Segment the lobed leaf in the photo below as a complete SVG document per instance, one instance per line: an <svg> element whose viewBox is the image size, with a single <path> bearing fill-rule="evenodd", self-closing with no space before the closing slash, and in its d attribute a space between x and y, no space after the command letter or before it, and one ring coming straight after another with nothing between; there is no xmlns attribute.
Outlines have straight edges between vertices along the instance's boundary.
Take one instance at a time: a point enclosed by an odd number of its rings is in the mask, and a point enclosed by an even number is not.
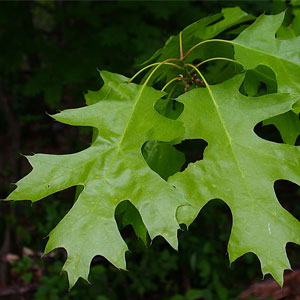
<svg viewBox="0 0 300 300"><path fill-rule="evenodd" d="M124 200L129 200L138 210L151 238L161 235L175 248L177 248L177 231L179 227L175 215L178 207L187 203L181 195L176 192L174 188L153 171L149 167L143 157L141 149L144 143L149 140L170 141L176 138L184 132L181 122L165 118L155 111L153 107L156 101L162 97L164 93L143 85L123 83L119 76L103 72L103 79L110 75L110 81L106 83L99 93L90 94L87 100L96 103L83 108L66 110L53 116L57 121L76 126L91 126L97 129L98 133L90 147L80 152L66 155L55 155L39 154L27 157L34 170L17 183L17 188L8 196L7 200L27 200L37 201L51 194L69 187L79 185L84 187L73 207L49 235L49 240L46 247L46 254L59 246L66 249L68 257L63 269L68 272L70 287L74 285L80 276L87 280L91 261L95 255L102 255L119 268L126 269L125 254L127 247L120 235L114 216L117 205ZM117 80L111 81L117 76Z"/></svg>
<svg viewBox="0 0 300 300"><path fill-rule="evenodd" d="M257 18L257 20L240 34L237 38L232 41L228 41L234 46L235 54L235 59L248 69L253 69L260 65L265 65L272 69L275 73L279 92L287 92L299 99L300 87L299 83L300 79L300 53L299 49L300 41L300 37L296 37L288 40L281 40L276 37L276 33L283 21L284 17L284 12L277 15L263 15ZM293 124L293 131L297 131L299 136L299 121L296 117L289 118L290 114L282 117L280 121L274 121L277 119L273 119L275 125L279 122L281 123L283 117L285 120L282 124L289 124L278 127L283 138L289 134L291 124Z"/></svg>
<svg viewBox="0 0 300 300"><path fill-rule="evenodd" d="M58 247L64 247L69 255L63 269L68 273L71 288L80 276L87 280L91 261L95 255L102 255L119 268L126 269L125 254L127 247L119 232L114 215L122 214L122 226L132 225L137 235L146 242L148 230L151 239L160 234L176 249L179 223L190 224L205 204L212 199L219 198L227 203L233 215L233 224L228 249L231 262L247 252L254 252L260 260L263 273L270 273L281 285L283 280L283 270L290 267L285 248L287 242L300 243L300 223L279 204L274 191L274 181L284 179L300 184L300 148L290 145L273 143L259 138L253 131L254 125L264 120L264 124L274 124L278 127L285 142L293 144L299 134L300 127L298 117L294 112L299 113L300 67L299 37L288 40L277 39L276 35L284 17L283 13L273 16L261 16L232 41L224 41L219 49L214 42L206 43L203 51L214 57L219 50L228 58L233 57L232 46L236 60L247 69L246 78L242 75L236 76L220 84L194 89L179 97L180 106L169 97L167 101L162 100L164 93L144 85L130 84L125 76L102 71L103 86L98 92L89 92L85 97L88 106L64 111L53 116L56 120L70 125L94 127L91 147L77 153L65 155L38 154L26 157L34 169L17 183L17 187L6 200L30 200L34 202L61 190L77 185L78 198L70 211L49 235L46 253ZM227 8L219 14L202 19L183 30L182 35L184 53L196 43L216 36L223 31L254 18L238 8ZM208 143L203 160L189 165L186 170L166 179L181 169L185 157L171 145L181 139L205 139ZM180 58L179 36L171 38L150 60L162 60L173 57ZM227 62L218 62L209 76L220 69L213 82L218 82L235 74L230 68L223 74ZM238 91L244 78L244 91L251 96L258 96L260 82L265 81L268 95L257 97L245 97ZM179 72L167 71L163 65L159 70L164 74L156 74L148 83L159 78L176 76ZM200 52L200 48L184 61L193 61Z"/></svg>
<svg viewBox="0 0 300 300"><path fill-rule="evenodd" d="M300 147L283 144L278 144L261 139L253 131L255 125L262 120L281 114L290 110L295 100L287 94L273 94L252 98L244 96L238 92L243 79L243 75L238 75L223 83L205 88L195 89L181 96L177 100L183 103L185 108L179 120L183 122L186 129L183 139L204 139L208 144L205 150L203 160L189 165L184 171L173 176L169 181L191 202L192 206L178 208L178 221L189 225L207 202L216 198L222 199L230 207L233 218L232 230L228 247L229 257L231 262L247 252L254 252L260 260L263 273L270 273L282 286L283 280L283 270L290 268L285 249L286 243L291 241L300 245L300 223L278 203L274 190L274 181L284 179L300 184Z"/></svg>

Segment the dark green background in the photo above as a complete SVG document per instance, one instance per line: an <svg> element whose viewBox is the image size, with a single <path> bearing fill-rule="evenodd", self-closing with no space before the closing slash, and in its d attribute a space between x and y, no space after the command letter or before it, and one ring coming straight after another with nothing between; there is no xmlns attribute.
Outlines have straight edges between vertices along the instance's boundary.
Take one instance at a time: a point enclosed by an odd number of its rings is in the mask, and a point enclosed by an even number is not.
<svg viewBox="0 0 300 300"><path fill-rule="evenodd" d="M39 152L58 154L76 152L89 146L91 133L89 128L75 128L55 122L45 113L54 113L60 110L84 105L83 92L99 89L101 82L97 69L103 69L131 76L139 69L139 64L151 56L156 49L160 48L171 34L176 34L187 25L205 16L218 12L223 8L238 5L248 12L256 15L279 11L285 6L277 2L275 9L271 1L109 1L103 2L35 1L29 2L0 2L0 128L1 132L0 145L1 150L0 165L0 197L4 199L13 188L10 183L15 182L30 171L30 166L20 154L29 154ZM52 255L39 259L46 243L45 237L71 207L74 199L74 188L55 195L33 205L28 202L0 203L0 255L0 299L93 299L97 300L114 299L160 299L185 300L202 299L235 299L240 292L262 277L258 260L253 254L247 254L230 267L226 248L231 226L231 212L223 202L216 200L208 204L188 231L180 232L180 249L178 253L171 249L163 239L156 238L149 248L135 237L131 228L123 228L122 233L132 252L127 253L128 272L119 271L101 257L96 257L92 264L90 279L92 285L80 280L69 294L66 274L59 274L66 254L62 249ZM295 202L299 189L292 184L278 183L276 189L280 199L286 199L284 205L297 216L299 209ZM290 246L288 250L294 266L300 261L299 248ZM19 259L12 262L7 254L17 254Z"/></svg>

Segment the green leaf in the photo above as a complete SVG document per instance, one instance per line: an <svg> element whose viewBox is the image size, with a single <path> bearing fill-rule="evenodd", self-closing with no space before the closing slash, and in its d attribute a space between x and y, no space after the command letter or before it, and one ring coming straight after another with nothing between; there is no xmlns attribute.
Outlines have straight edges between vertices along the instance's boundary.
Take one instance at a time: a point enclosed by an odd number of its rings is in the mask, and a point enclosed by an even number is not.
<svg viewBox="0 0 300 300"><path fill-rule="evenodd" d="M283 39L291 39L299 35L300 33L300 10L295 3L291 3L291 4L296 7L290 7L290 8L286 10L284 22L283 23L279 28L276 34L278 38Z"/></svg>
<svg viewBox="0 0 300 300"><path fill-rule="evenodd" d="M286 0L273 0L272 3L272 9L271 14L277 14L285 10L287 6L286 5Z"/></svg>
<svg viewBox="0 0 300 300"><path fill-rule="evenodd" d="M300 100L299 100L293 105L293 109L292 109L294 113L298 115L300 112Z"/></svg>
<svg viewBox="0 0 300 300"><path fill-rule="evenodd" d="M210 39L216 36L225 30L229 28L247 21L254 19L254 16L249 15L238 7L232 8L224 8L221 13L210 16L203 18L196 22L186 27L182 32L183 48L184 53L195 44L202 40ZM154 60L157 61L163 61L169 58L180 58L179 43L179 35L175 35L177 36L172 36L168 39L163 48L159 49L145 64L150 62Z"/></svg>
<svg viewBox="0 0 300 300"><path fill-rule="evenodd" d="M261 83L264 83L266 90L262 92L268 94L277 92L277 84L276 79L272 70L263 65L259 65L259 66L252 70L248 70L246 73L244 82L243 86L245 91L247 95L252 96L256 96L260 94L259 88ZM298 115L291 111L284 114L277 116L271 118L263 121L263 125L275 125L279 131L281 135L283 141L288 144L294 145L300 133L300 123ZM293 107L293 111L295 111L296 102Z"/></svg>
<svg viewBox="0 0 300 300"><path fill-rule="evenodd" d="M68 213L50 234L46 249L47 253L58 247L64 247L69 255L63 269L68 272L70 287L74 285L80 276L87 280L91 261L95 255L102 255L119 268L125 269L125 254L127 247L118 230L114 216L116 206L124 200L129 200L138 210L151 238L161 235L175 248L177 248L177 231L179 227L175 216L177 207L187 203L175 189L149 168L142 155L141 147L146 141L153 140L168 142L183 134L183 127L181 122L165 118L153 109L155 102L165 94L144 85L123 83L118 80L109 82L109 87L100 90L99 94L103 97L103 90L110 90L109 96L94 104L83 108L66 110L53 116L58 121L75 126L90 126L98 129L98 134L91 146L85 150L77 153L65 155L57 155L37 154L26 158L34 168L31 172L17 183L17 188L8 196L6 200L26 200L37 201L49 195L72 186L82 185L84 188L74 205ZM101 73L105 77L108 73ZM95 93L92 98L97 98Z"/></svg>
<svg viewBox="0 0 300 300"><path fill-rule="evenodd" d="M125 226L131 225L137 237L141 239L144 243L145 244L147 244L147 230L140 215L134 206L128 201L123 201L118 206L116 210L116 215L122 215L121 220L122 227L127 227Z"/></svg>
<svg viewBox="0 0 300 300"><path fill-rule="evenodd" d="M160 175L165 180L170 176L179 171L184 163L185 159L183 154L175 149L172 145L158 141L149 141L142 147L142 153L150 168ZM116 100L122 100L122 95L115 88L115 82L123 83L129 80L126 77L118 74L102 71L102 78L105 84L103 86L98 92L89 91L85 96L87 105L95 104L96 103L107 98L112 97ZM130 205L124 204L121 209L124 214L122 221L122 226L132 225L136 235L146 243L146 239L147 231L143 222L139 215L136 215L134 209ZM170 108L171 101L167 101L166 99L159 99L155 104L155 109L163 115L174 120L173 116L178 117L182 110L179 112ZM98 133L98 131L94 127L93 132L93 142ZM76 200L77 198L78 191L82 191L81 186L78 186L76 190ZM182 103L177 103L177 109L180 104Z"/></svg>
<svg viewBox="0 0 300 300"><path fill-rule="evenodd" d="M259 65L265 65L272 69L275 72L278 85L278 92L289 92L292 97L299 97L300 89L299 80L300 82L300 50L299 52L300 37L295 38L288 40L281 40L275 37L276 32L283 22L284 17L284 13L279 13L281 14L268 16L266 15L259 16L256 21L239 35L235 40L229 41L234 47L236 60L242 64L246 69L254 69ZM281 133L282 137L287 136L290 126L281 126L279 129ZM295 121L297 119L293 118L282 123L288 124ZM298 120L292 127L297 128Z"/></svg>
<svg viewBox="0 0 300 300"><path fill-rule="evenodd" d="M300 67L300 61L298 45L299 45L300 37L288 40L281 40L276 38L275 34L282 22L284 17L284 13L279 13L281 14L271 16L263 15L257 18L257 20L240 34L236 39L228 42L234 45L235 51L235 58L250 70L261 64L266 65L275 71L280 89L287 89L291 92L299 91L300 87L293 84L288 85L289 79L292 78L292 82L296 81L299 76L291 77L296 73L292 73ZM286 66L286 70L284 70L284 63Z"/></svg>
<svg viewBox="0 0 300 300"><path fill-rule="evenodd" d="M128 81L128 80L129 79L124 76L119 74L113 73L106 71L101 71L100 73L103 80L105 84L102 87L99 91L88 91L88 92L85 96L86 103L87 105L91 105L96 103L102 100L104 100L110 97L116 100L122 100L123 96L123 95L119 93L118 86L115 82L124 83Z"/></svg>
<svg viewBox="0 0 300 300"><path fill-rule="evenodd" d="M177 150L170 144L156 141L148 141L143 148L143 155L149 166L153 170L160 175L163 179L167 180L169 176L170 176L180 171L185 161L185 157L183 153Z"/></svg>
<svg viewBox="0 0 300 300"><path fill-rule="evenodd" d="M291 4L294 6L300 6L300 0L291 0Z"/></svg>
<svg viewBox="0 0 300 300"><path fill-rule="evenodd" d="M298 115L297 115L291 111L290 111L286 113L266 120L264 120L263 125L267 125L274 124L278 129L281 133L282 138L285 143L292 145L294 145L300 133L300 123Z"/></svg>
<svg viewBox="0 0 300 300"><path fill-rule="evenodd" d="M278 29L277 34L278 38L283 39L291 39L297 36L298 35L296 31L297 31L297 26L291 26L285 27L287 26L282 26ZM296 21L297 23L297 20Z"/></svg>
<svg viewBox="0 0 300 300"><path fill-rule="evenodd" d="M259 94L259 88L261 83L264 83L266 87L266 93L269 93L268 94L277 92L277 85L276 78L273 71L265 66L261 65L260 65L255 68L256 69L248 70L247 70L243 86L245 91L248 96L258 96Z"/></svg>
<svg viewBox="0 0 300 300"><path fill-rule="evenodd" d="M231 262L247 252L254 252L260 260L263 273L270 273L282 286L283 280L283 270L290 268L285 248L287 242L300 243L300 223L278 203L274 190L274 181L284 179L300 184L300 149L294 146L269 142L258 137L253 130L255 125L260 121L290 111L295 100L287 94L273 94L252 98L244 96L238 92L244 76L239 75L221 84L192 90L176 99L183 103L185 108L179 119L183 122L186 128L183 139L204 139L208 144L205 150L203 160L191 164L181 173L176 174L168 180L191 202L192 206L179 208L178 213L178 219L180 223L190 224L204 205L209 201L216 198L222 199L230 207L233 218L232 230L228 247L229 257Z"/></svg>
<svg viewBox="0 0 300 300"><path fill-rule="evenodd" d="M272 70L263 65L259 65L259 66L252 70L248 70L246 73L244 82L243 86L245 91L247 95L252 96L256 96L260 94L259 88L261 83L264 83L266 90L262 93L273 93L277 92L277 84L276 79ZM269 119L263 121L263 125L275 125L279 131L281 135L283 141L288 144L294 145L300 133L300 122L298 117L298 113L296 114L291 111L281 115L273 117ZM295 112L295 106L298 102L297 101L293 107L293 111Z"/></svg>
<svg viewBox="0 0 300 300"><path fill-rule="evenodd" d="M232 8L224 8L221 13L206 17L186 27L182 32L182 39L183 53L185 53L198 42L215 37L224 31L234 26L254 19L253 15L249 15L238 7L234 7ZM143 64L147 64L153 61L160 62L170 58L180 58L180 44L179 33L178 35L170 37L165 44L164 47L155 52L153 56ZM232 47L228 47L227 45L223 45L220 47L214 47L214 45L206 45L201 48L203 49L198 49L196 54L195 51L186 58L185 62L191 62L195 59L198 58L217 56L223 56L230 57ZM151 83L164 79L167 81L181 73L183 73L176 68L168 66L163 66L160 73L158 73L152 76Z"/></svg>
<svg viewBox="0 0 300 300"><path fill-rule="evenodd" d="M157 101L155 105L155 109L161 114L166 117L172 119L177 119L182 112L183 110L183 106L182 104L177 102L173 99L167 99L161 99Z"/></svg>
<svg viewBox="0 0 300 300"><path fill-rule="evenodd" d="M149 141L142 147L142 153L150 168L160 175L165 180L170 176L179 171L184 162L184 155L169 144L156 141ZM115 82L123 83L129 80L126 77L118 74L102 71L102 78L105 84L103 86L98 92L89 91L85 96L87 105L95 104L100 101L111 97L116 100L122 100L122 94L119 93L115 86ZM140 215L136 214L134 208L126 202L126 203L122 205L119 211L123 213L122 223L123 227L131 224L137 236L146 244L147 231ZM155 109L164 115L166 115L168 104L171 101L166 101L166 99L159 99L155 104ZM99 131L95 128L93 130L93 136L92 140L94 141ZM76 200L78 197L77 193L82 191L81 186L78 186L76 190ZM164 109L156 109L159 103ZM167 165L166 162L170 162Z"/></svg>

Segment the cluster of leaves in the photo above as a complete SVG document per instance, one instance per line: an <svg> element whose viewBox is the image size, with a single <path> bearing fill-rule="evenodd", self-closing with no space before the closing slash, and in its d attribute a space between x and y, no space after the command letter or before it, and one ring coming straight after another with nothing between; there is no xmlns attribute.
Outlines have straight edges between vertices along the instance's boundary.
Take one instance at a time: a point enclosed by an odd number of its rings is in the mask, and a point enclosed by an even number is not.
<svg viewBox="0 0 300 300"><path fill-rule="evenodd" d="M299 243L299 222L278 204L273 186L276 180L285 179L299 184L299 147L293 146L299 133L299 75L300 67L298 43L300 38L291 37L291 31L297 32L297 9L291 26L284 26L284 13L269 16L263 15L256 19L237 8L227 8L222 13L202 19L186 28L177 36L171 37L164 46L153 55L142 70L151 69L138 85L131 82L142 72L130 79L118 74L101 71L104 86L98 91L86 93L86 107L67 110L53 116L58 121L75 126L89 126L94 128L93 140L90 147L80 152L66 155L51 155L39 154L27 157L33 168L32 172L17 183L17 187L6 200L27 200L37 201L49 195L72 186L78 186L78 198L70 211L49 235L46 253L60 246L67 250L68 258L63 268L68 272L70 286L74 285L79 277L88 279L89 267L94 256L102 255L119 268L125 269L125 254L127 247L119 232L116 220L123 226L131 224L139 237L147 244L147 232L152 239L159 235L165 238L173 248L177 249L177 231L181 224L190 225L207 202L216 198L222 199L230 208L234 219L228 249L230 262L249 251L255 253L260 260L263 273L270 273L282 285L283 270L289 268L285 247L287 242ZM182 140L203 139L208 143L202 160L187 165L183 155L174 146ZM265 120L264 124L274 124L280 132L285 144L276 144L258 137L253 130L257 123ZM214 39L225 30L238 37L232 40Z"/></svg>

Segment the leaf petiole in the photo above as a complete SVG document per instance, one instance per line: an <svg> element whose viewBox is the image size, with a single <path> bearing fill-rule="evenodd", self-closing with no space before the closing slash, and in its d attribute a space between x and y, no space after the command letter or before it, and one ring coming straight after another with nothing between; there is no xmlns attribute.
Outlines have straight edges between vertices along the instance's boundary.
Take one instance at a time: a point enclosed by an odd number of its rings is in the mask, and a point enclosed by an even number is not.
<svg viewBox="0 0 300 300"><path fill-rule="evenodd" d="M180 77L176 77L167 82L161 90L162 91L163 91L173 82L177 80L181 80L181 78Z"/></svg>
<svg viewBox="0 0 300 300"><path fill-rule="evenodd" d="M202 65L208 62L218 60L222 60L232 62L237 64L241 64L240 65L242 64L232 59L227 58L223 57L214 57L212 58L207 59L203 61L202 61L195 66L197 68Z"/></svg>
<svg viewBox="0 0 300 300"><path fill-rule="evenodd" d="M182 36L182 30L179 34L179 40L180 54L180 60L183 60L184 55L183 54Z"/></svg>
<svg viewBox="0 0 300 300"><path fill-rule="evenodd" d="M207 88L209 85L206 80L204 76L199 70L197 67L192 64L188 64L190 63L184 65L187 66L188 66L192 68L196 71L203 81L203 82Z"/></svg>
<svg viewBox="0 0 300 300"><path fill-rule="evenodd" d="M182 60L186 59L193 50L202 45L210 42L228 42L228 41L220 39L211 39L209 40L205 40L200 42L189 49L183 57Z"/></svg>
<svg viewBox="0 0 300 300"><path fill-rule="evenodd" d="M171 58L169 59L168 59L162 62L158 62L154 63L151 64L146 66L140 70L131 77L128 82L130 83L141 73L145 70L149 68L154 66L163 64L170 65L176 67L180 69L182 69L182 67L174 63L168 62L171 61L180 61L179 59Z"/></svg>

